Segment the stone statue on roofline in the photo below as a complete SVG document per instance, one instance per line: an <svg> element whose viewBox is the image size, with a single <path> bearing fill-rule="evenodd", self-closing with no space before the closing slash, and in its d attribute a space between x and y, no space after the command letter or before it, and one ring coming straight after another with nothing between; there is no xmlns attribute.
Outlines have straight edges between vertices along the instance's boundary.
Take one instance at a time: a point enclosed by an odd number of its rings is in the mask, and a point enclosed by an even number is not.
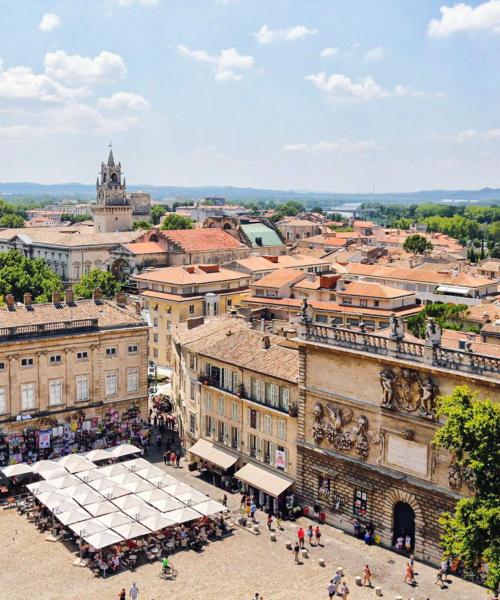
<svg viewBox="0 0 500 600"><path fill-rule="evenodd" d="M437 347L441 345L441 341L442 331L440 324L436 322L433 318L428 318L426 326L426 336L425 334L426 345L434 347Z"/></svg>
<svg viewBox="0 0 500 600"><path fill-rule="evenodd" d="M397 317L394 312L391 315L389 320L391 332L391 338L396 339L404 339L404 324L401 318Z"/></svg>

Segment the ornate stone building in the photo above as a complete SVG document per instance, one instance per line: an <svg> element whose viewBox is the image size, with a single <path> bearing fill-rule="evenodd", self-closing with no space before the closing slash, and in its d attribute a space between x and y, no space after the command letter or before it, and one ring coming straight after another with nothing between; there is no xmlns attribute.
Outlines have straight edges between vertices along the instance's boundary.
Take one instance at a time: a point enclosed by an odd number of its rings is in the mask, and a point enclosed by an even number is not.
<svg viewBox="0 0 500 600"><path fill-rule="evenodd" d="M438 394L450 394L456 385L468 385L481 397L499 401L500 358L476 354L468 350L450 350L442 346L439 326L429 322L426 342L405 335L403 323L393 316L387 333L372 333L309 323L304 311L298 331L300 359L298 436L297 491L305 506L319 504L327 519L342 528L352 532L354 518L366 525L372 523L382 544L392 546L400 535L410 535L416 558L437 562L440 558L439 538L440 534L439 517L444 510L452 510L456 501L473 490L473 482L456 465L452 456L431 444L439 424L435 412L435 404Z"/></svg>

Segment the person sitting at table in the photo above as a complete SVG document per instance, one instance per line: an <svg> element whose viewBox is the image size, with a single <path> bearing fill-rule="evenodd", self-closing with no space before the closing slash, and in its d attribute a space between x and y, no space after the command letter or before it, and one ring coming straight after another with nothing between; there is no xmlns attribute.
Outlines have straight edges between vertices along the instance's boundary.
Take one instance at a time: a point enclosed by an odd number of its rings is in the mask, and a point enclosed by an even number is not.
<svg viewBox="0 0 500 600"><path fill-rule="evenodd" d="M110 566L113 572L115 572L119 569L120 563L120 559L118 555L116 555L112 557L111 561Z"/></svg>
<svg viewBox="0 0 500 600"><path fill-rule="evenodd" d="M91 560L94 560L96 558L97 550L95 547L91 546L89 546L88 549L89 556Z"/></svg>
<svg viewBox="0 0 500 600"><path fill-rule="evenodd" d="M127 546L129 549L133 549L137 548L137 543L135 540L129 539L131 540L127 540Z"/></svg>

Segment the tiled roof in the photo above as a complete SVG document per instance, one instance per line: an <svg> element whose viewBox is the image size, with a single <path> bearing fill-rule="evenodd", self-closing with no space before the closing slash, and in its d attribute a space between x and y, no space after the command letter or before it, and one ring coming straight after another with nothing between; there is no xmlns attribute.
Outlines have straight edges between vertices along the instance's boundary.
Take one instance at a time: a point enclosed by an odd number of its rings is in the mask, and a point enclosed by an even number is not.
<svg viewBox="0 0 500 600"><path fill-rule="evenodd" d="M467 314L467 320L472 321L476 321L480 323L485 319L493 320L500 319L500 303L494 303L480 304L473 306L469 307Z"/></svg>
<svg viewBox="0 0 500 600"><path fill-rule="evenodd" d="M172 302L183 302L192 301L196 299L200 299L204 296L196 296L188 295L184 296L180 294L174 294L163 292L151 290L141 290L140 293L141 297L151 298L164 300Z"/></svg>
<svg viewBox="0 0 500 600"><path fill-rule="evenodd" d="M337 247L345 246L347 242L345 239L332 235L318 235L316 236L312 236L301 241L301 245L306 245L309 243L318 244L326 246Z"/></svg>
<svg viewBox="0 0 500 600"><path fill-rule="evenodd" d="M290 284L299 280L305 277L305 275L303 271L292 269L280 269L273 272L256 281L253 285L257 287L275 288L279 288L287 284Z"/></svg>
<svg viewBox="0 0 500 600"><path fill-rule="evenodd" d="M79 300L70 306L63 302L59 304L47 303L33 303L29 309L22 305L16 305L12 311L6 307L0 308L0 328L16 327L28 325L36 325L84 320L97 318L99 328L105 329L109 327L140 325L147 326L141 316L136 314L135 310L131 307L122 307L109 300L103 300L97 303L93 300Z"/></svg>
<svg viewBox="0 0 500 600"><path fill-rule="evenodd" d="M263 223L260 222L256 223L251 223L241 224L240 226L242 230L250 240L252 247L280 246L284 245L278 234L271 228ZM262 244L257 244L257 238L261 238Z"/></svg>
<svg viewBox="0 0 500 600"><path fill-rule="evenodd" d="M124 247L134 254L138 255L143 254L149 254L164 253L165 251L161 246L161 245L155 242L138 242L132 243L124 244Z"/></svg>
<svg viewBox="0 0 500 600"><path fill-rule="evenodd" d="M278 223L278 227L284 226L301 227L313 227L317 228L319 227L318 223L314 222L304 219L295 219L291 220L285 220Z"/></svg>
<svg viewBox="0 0 500 600"><path fill-rule="evenodd" d="M243 273L216 266L217 270L213 272L206 272L201 268L205 265L190 266L174 266L156 269L131 277L136 281L157 282L178 285L192 285L204 283L231 281L244 279L250 276ZM213 265L206 265L207 269Z"/></svg>
<svg viewBox="0 0 500 600"><path fill-rule="evenodd" d="M295 289L316 290L321 289L321 280L319 276L315 276L313 281L306 277L297 283L292 286Z"/></svg>
<svg viewBox="0 0 500 600"><path fill-rule="evenodd" d="M323 265L329 265L331 261L313 256L306 256L302 254L295 254L293 255L280 255L275 257L278 262L273 262L262 256L252 256L234 261L231 261L231 264L236 264L250 271L273 271L284 268L296 268Z"/></svg>
<svg viewBox="0 0 500 600"><path fill-rule="evenodd" d="M250 323L241 319L231 317L225 314L209 319L204 323L195 327L191 328L188 321L182 322L175 327L174 334L175 340L184 345L190 344L190 349L193 350L199 346L191 345L193 343L208 339L212 343L219 337L224 337L228 328L232 331L246 330L250 328Z"/></svg>
<svg viewBox="0 0 500 600"><path fill-rule="evenodd" d="M496 335L500 335L500 320L495 321L497 322L491 322L484 325L481 329L481 333L487 333Z"/></svg>
<svg viewBox="0 0 500 600"><path fill-rule="evenodd" d="M353 223L353 227L363 227L367 228L374 227L375 225L373 222L369 221L355 220Z"/></svg>
<svg viewBox="0 0 500 600"><path fill-rule="evenodd" d="M413 296L414 292L391 287L374 283L360 282L354 281L346 284L346 290L339 290L339 294L368 297L383 298L389 299L398 298L404 296Z"/></svg>
<svg viewBox="0 0 500 600"><path fill-rule="evenodd" d="M484 355L489 356L500 357L500 344L493 344L489 343L472 341L470 345L470 352L474 354ZM459 339L454 339L442 337L441 346L445 348L452 349L460 349Z"/></svg>
<svg viewBox="0 0 500 600"><path fill-rule="evenodd" d="M121 243L128 243L142 234L136 231L128 232L94 233L87 230L90 228L80 228L42 227L38 228L26 227L28 228L8 229L0 230L0 242L8 242L17 236L21 238L24 243L44 244L50 246L73 247L103 245L108 246L112 246Z"/></svg>
<svg viewBox="0 0 500 600"><path fill-rule="evenodd" d="M207 228L199 229L175 230L162 231L162 235L181 247L184 252L196 252L222 250L241 248L245 247L241 242L228 233L219 228Z"/></svg>

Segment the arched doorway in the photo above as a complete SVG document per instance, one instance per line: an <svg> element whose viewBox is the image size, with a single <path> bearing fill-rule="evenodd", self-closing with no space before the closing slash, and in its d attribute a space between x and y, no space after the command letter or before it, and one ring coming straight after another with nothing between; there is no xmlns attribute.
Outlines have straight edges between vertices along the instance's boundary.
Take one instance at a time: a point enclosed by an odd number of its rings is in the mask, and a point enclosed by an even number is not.
<svg viewBox="0 0 500 600"><path fill-rule="evenodd" d="M404 539L408 534L411 539L412 550L414 548L415 540L415 513L412 507L408 503L399 501L394 505L393 512L393 534L392 545L395 546L397 538L401 535Z"/></svg>

